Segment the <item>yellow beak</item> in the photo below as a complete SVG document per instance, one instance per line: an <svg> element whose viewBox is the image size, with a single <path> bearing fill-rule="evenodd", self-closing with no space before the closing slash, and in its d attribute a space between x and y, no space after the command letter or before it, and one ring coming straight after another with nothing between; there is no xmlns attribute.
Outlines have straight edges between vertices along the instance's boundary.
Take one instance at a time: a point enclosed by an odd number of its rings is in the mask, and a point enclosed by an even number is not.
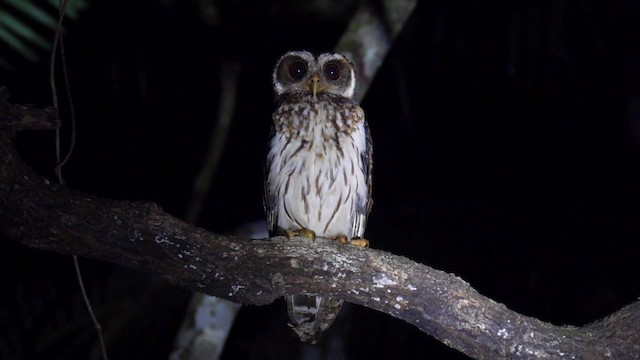
<svg viewBox="0 0 640 360"><path fill-rule="evenodd" d="M318 74L313 74L310 81L310 89L312 93L314 98L315 98L318 92L319 88L319 84L320 78Z"/></svg>

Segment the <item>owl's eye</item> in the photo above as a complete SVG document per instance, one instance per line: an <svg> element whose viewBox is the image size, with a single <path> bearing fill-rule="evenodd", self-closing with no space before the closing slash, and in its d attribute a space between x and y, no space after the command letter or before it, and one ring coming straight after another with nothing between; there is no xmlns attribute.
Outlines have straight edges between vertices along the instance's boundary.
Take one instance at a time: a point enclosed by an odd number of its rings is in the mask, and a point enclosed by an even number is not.
<svg viewBox="0 0 640 360"><path fill-rule="evenodd" d="M329 79L334 81L339 79L340 77L340 67L338 63L334 62L328 62L324 67L324 72L325 74Z"/></svg>
<svg viewBox="0 0 640 360"><path fill-rule="evenodd" d="M293 60L289 65L289 75L294 79L299 80L303 78L306 74L307 72L307 68L306 63L301 60Z"/></svg>

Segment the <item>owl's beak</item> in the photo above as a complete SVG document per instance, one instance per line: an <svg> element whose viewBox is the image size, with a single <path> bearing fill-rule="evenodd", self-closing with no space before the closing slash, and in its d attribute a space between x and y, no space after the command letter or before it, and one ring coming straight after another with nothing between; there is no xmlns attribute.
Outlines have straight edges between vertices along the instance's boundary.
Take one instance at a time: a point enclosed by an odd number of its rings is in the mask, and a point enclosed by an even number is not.
<svg viewBox="0 0 640 360"><path fill-rule="evenodd" d="M319 88L320 76L316 73L311 76L311 77L309 85L314 98L315 98L320 89Z"/></svg>

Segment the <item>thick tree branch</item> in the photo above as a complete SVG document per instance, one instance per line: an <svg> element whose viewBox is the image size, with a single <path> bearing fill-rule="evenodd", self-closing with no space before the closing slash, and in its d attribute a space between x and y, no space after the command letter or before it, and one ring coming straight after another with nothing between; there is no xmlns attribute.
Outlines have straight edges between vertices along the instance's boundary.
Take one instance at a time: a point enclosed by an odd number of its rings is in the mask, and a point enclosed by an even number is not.
<svg viewBox="0 0 640 360"><path fill-rule="evenodd" d="M335 48L336 52L345 54L353 61L357 70L356 74L357 78L356 99L360 102L368 90L374 77L386 56L393 41L398 35L417 4L417 0L383 0L377 8L367 2L361 4Z"/></svg>
<svg viewBox="0 0 640 360"><path fill-rule="evenodd" d="M6 91L0 90L0 228L3 237L37 248L102 260L156 275L183 287L247 304L266 304L287 293L325 294L386 313L410 323L448 345L476 359L515 358L625 359L640 357L640 302L630 305L602 320L584 327L556 326L510 311L505 306L483 296L458 277L379 250L344 246L322 239L312 242L306 240L277 238L257 241L213 234L168 215L154 204L103 199L78 192L50 182L35 173L22 162L13 148L12 135L20 129L50 129L58 126L50 111L16 106L6 102Z"/></svg>

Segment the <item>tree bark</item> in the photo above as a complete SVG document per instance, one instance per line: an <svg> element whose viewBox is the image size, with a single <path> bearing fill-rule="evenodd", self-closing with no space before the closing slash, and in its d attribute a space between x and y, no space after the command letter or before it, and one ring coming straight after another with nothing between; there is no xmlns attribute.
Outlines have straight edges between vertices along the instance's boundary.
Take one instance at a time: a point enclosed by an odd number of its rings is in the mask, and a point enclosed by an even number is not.
<svg viewBox="0 0 640 360"><path fill-rule="evenodd" d="M53 110L31 108L7 103L7 89L0 88L0 232L3 237L35 248L96 259L157 275L176 285L245 304L261 305L269 303L286 294L298 293L323 294L386 313L409 323L446 344L476 359L524 359L537 358L560 359L623 359L640 358L640 302L636 302L601 320L583 327L557 326L521 315L480 294L458 277L383 251L341 245L327 239L318 239L313 242L299 238L289 240L279 237L260 241L214 234L186 223L164 212L156 204L105 199L76 191L49 181L34 172L21 161L14 148L12 138L20 129L51 130L59 125Z"/></svg>

